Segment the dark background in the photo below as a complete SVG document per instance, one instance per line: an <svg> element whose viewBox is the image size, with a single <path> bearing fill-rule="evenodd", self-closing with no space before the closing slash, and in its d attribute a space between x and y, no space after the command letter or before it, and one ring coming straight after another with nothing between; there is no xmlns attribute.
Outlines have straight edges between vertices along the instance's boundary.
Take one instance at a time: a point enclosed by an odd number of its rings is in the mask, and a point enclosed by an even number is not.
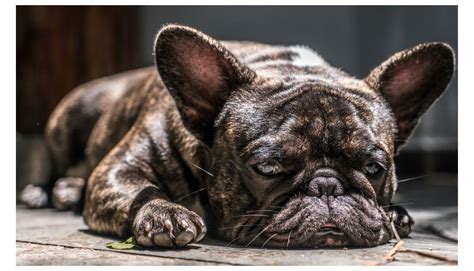
<svg viewBox="0 0 474 271"><path fill-rule="evenodd" d="M186 24L199 29L218 39L235 40L249 40L282 45L296 44L307 45L317 51L330 63L360 78L395 52L425 41L441 41L449 43L457 53L457 6L444 6L374 7L370 6L348 7L315 6L297 7L254 7L167 7L161 6L145 7L39 7L17 6L17 137L29 138L41 135L49 114L65 94L79 84L95 78L135 68L153 64L152 47L155 34L162 24L174 22ZM398 173L401 178L430 174L447 173L451 177L441 178L441 183L455 184L457 179L457 76L455 75L449 88L435 106L425 115L410 142L397 159ZM26 146L17 142L17 154Z"/></svg>

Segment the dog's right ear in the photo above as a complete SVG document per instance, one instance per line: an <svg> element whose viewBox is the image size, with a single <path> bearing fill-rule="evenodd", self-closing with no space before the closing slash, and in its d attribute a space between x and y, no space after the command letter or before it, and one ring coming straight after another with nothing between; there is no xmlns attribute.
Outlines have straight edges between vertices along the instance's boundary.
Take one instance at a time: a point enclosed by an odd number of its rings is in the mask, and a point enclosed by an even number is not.
<svg viewBox="0 0 474 271"><path fill-rule="evenodd" d="M155 60L156 66L163 82L175 100L183 122L186 128L198 138L206 143L211 141L214 122L229 94L243 84L250 83L255 78L255 73L237 60L222 44L205 34L189 27L178 25L167 25L160 30L155 41Z"/></svg>

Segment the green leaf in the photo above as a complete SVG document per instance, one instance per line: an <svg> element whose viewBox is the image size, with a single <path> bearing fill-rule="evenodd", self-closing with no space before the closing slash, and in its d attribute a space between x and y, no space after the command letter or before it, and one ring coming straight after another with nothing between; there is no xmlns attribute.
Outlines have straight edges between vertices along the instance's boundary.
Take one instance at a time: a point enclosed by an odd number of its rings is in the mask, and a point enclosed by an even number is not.
<svg viewBox="0 0 474 271"><path fill-rule="evenodd" d="M135 237L131 236L133 237L129 237L125 242L127 244L136 244Z"/></svg>
<svg viewBox="0 0 474 271"><path fill-rule="evenodd" d="M107 243L106 246L107 248L121 250L132 249L136 248L140 248L135 238L133 236L122 242L115 242Z"/></svg>

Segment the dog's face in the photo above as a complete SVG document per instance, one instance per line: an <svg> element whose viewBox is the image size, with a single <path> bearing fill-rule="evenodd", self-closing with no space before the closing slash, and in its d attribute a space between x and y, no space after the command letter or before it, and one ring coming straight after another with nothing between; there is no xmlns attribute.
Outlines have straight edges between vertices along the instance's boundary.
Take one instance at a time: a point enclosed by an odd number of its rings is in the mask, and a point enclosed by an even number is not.
<svg viewBox="0 0 474 271"><path fill-rule="evenodd" d="M321 68L288 67L281 73L261 72L240 62L218 42L195 30L186 27L168 26L159 33L156 43L156 63L162 79L175 99L184 124L208 149L205 166L213 175L206 178L207 192L218 234L233 243L271 247L373 246L387 242L391 237L388 218L382 208L391 201L397 182L393 158L412 132L419 118L445 89L453 72L453 51L446 45L438 43L424 44L396 54L381 65L361 82L327 66L325 80L318 80Z"/></svg>
<svg viewBox="0 0 474 271"><path fill-rule="evenodd" d="M261 236L252 242L260 246L268 239L266 246L292 246L373 245L388 241L389 233L383 223L388 221L378 203L388 203L396 181L393 162L393 120L385 103L376 95L354 91L349 95L333 94L342 91L335 86L329 86L316 82L292 82L275 85L250 86L229 99L218 122L218 130L213 147L214 163L211 168L217 180L210 180L209 194L220 207L224 222L221 227L234 227L223 232L229 234L229 239L240 238L247 244L262 230ZM220 197L228 198L228 206Z"/></svg>

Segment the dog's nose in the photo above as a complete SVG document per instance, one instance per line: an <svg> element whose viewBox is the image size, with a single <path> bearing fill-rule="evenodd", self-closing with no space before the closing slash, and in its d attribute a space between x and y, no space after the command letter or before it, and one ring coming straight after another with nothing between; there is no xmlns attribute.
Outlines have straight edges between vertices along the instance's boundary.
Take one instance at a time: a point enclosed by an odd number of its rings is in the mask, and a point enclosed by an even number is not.
<svg viewBox="0 0 474 271"><path fill-rule="evenodd" d="M338 178L334 177L330 177L320 176L322 177L317 177L310 181L307 190L307 195L312 196L320 197L324 195L336 197L344 194L344 187L342 183Z"/></svg>

